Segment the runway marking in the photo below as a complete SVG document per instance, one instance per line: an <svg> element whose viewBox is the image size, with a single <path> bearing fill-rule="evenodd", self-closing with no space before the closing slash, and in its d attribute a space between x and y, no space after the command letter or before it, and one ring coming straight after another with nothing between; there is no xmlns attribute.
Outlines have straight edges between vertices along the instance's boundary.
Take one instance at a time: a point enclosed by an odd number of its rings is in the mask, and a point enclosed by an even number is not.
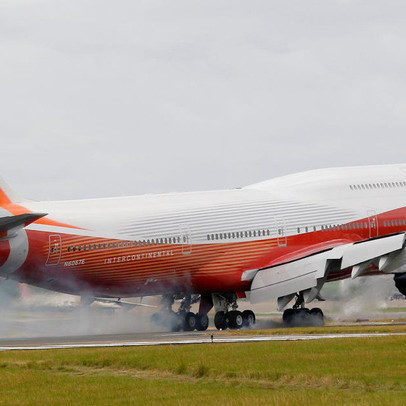
<svg viewBox="0 0 406 406"><path fill-rule="evenodd" d="M349 338L366 338L377 337L400 336L406 336L406 333L350 333L348 334L293 335L279 335L257 336L217 336L213 333L213 341L210 335L202 339L200 335L190 339L177 339L178 336L174 335L172 340L156 340L152 339L148 341L128 341L108 342L104 343L100 342L64 343L59 344L29 345L6 345L0 346L0 351L23 350L35 350L58 349L118 347L147 346L170 345L205 344L256 342L279 341L301 341L326 339Z"/></svg>

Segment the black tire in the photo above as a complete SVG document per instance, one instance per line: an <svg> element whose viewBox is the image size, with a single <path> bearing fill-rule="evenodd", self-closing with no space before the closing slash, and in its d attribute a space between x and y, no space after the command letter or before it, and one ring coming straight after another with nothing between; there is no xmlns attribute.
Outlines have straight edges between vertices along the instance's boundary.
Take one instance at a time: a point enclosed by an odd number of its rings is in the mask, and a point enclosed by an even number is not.
<svg viewBox="0 0 406 406"><path fill-rule="evenodd" d="M191 312L188 312L184 317L184 330L187 331L192 331L196 329L197 327L197 315Z"/></svg>
<svg viewBox="0 0 406 406"><path fill-rule="evenodd" d="M224 311L220 311L215 314L214 321L215 327L219 330L225 330L227 327L226 316Z"/></svg>
<svg viewBox="0 0 406 406"><path fill-rule="evenodd" d="M209 325L209 319L207 315L208 314L197 314L197 322L196 329L199 331L206 331Z"/></svg>
<svg viewBox="0 0 406 406"><path fill-rule="evenodd" d="M312 324L318 326L324 326L324 315L321 309L319 308L314 308L310 310L310 315L312 320Z"/></svg>
<svg viewBox="0 0 406 406"><path fill-rule="evenodd" d="M310 315L310 310L307 308L301 308L296 310L296 315L299 319L304 320L305 320L309 319Z"/></svg>
<svg viewBox="0 0 406 406"><path fill-rule="evenodd" d="M240 311L234 310L227 313L226 318L227 322L227 326L231 329L239 329L243 327L243 321L242 314Z"/></svg>
<svg viewBox="0 0 406 406"><path fill-rule="evenodd" d="M243 326L247 328L250 328L254 326L256 321L255 315L253 311L249 310L244 310L242 313L243 322Z"/></svg>
<svg viewBox="0 0 406 406"><path fill-rule="evenodd" d="M163 319L163 323L169 330L173 332L177 332L181 330L182 328L182 322L183 320L181 316L173 312L171 312L167 314L166 318Z"/></svg>
<svg viewBox="0 0 406 406"><path fill-rule="evenodd" d="M283 312L283 316L282 318L284 323L288 325L294 324L293 323L295 315L295 310L293 309L287 309Z"/></svg>

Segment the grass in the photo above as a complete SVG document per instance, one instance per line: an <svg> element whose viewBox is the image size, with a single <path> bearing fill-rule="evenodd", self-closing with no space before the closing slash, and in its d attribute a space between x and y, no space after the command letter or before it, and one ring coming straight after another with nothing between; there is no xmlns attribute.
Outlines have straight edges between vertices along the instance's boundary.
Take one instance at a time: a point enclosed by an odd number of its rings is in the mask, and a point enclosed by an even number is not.
<svg viewBox="0 0 406 406"><path fill-rule="evenodd" d="M208 335L212 334L217 335L307 335L336 334L379 333L406 333L406 325L404 324L399 325L393 324L387 325L362 325L334 326L334 325L323 327L305 327L279 328L255 330L228 330L219 332L219 331L208 332Z"/></svg>
<svg viewBox="0 0 406 406"><path fill-rule="evenodd" d="M404 313L406 312L406 308L404 307L389 307L381 310L383 311L381 312L386 313Z"/></svg>
<svg viewBox="0 0 406 406"><path fill-rule="evenodd" d="M0 352L0 405L126 405L188 405L192 404L251 405L275 404L280 405L348 404L367 405L403 405L406 388L406 339L403 335L390 337L354 338L300 342L274 342L145 347Z"/></svg>

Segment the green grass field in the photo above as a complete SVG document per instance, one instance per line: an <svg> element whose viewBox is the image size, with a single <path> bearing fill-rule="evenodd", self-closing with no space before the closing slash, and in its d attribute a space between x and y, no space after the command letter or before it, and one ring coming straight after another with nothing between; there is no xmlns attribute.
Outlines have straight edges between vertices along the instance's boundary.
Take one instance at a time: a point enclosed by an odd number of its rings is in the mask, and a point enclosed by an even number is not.
<svg viewBox="0 0 406 406"><path fill-rule="evenodd" d="M171 405L212 404L225 405L340 405L344 404L369 405L404 405L406 401L406 336L391 336L375 338L353 338L299 342L273 342L230 344L208 344L177 346L27 351L0 352L0 405Z"/></svg>

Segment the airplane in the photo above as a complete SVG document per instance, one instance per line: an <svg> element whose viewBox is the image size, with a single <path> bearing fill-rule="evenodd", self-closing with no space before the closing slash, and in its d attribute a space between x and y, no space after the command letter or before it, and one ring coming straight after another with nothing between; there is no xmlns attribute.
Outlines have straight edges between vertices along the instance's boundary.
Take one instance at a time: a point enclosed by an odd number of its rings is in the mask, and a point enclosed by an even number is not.
<svg viewBox="0 0 406 406"><path fill-rule="evenodd" d="M252 304L275 299L286 324L292 326L298 319L322 325L325 318L320 308L307 309L306 305L316 299L322 299L320 291L325 283L342 279L381 274L394 274L395 285L402 294L406 294L406 195L406 164L385 165L320 169L283 176L237 189L182 193L157 194L115 198L104 198L68 201L33 201L22 198L10 189L3 180L0 184L0 276L47 289L81 296L84 301L116 299L157 295L162 296L161 309L152 316L153 320L174 330L206 330L209 324L208 313L214 306L214 324L217 329L252 327L255 323L255 314L252 310L238 311L239 299L249 300ZM181 302L178 311L172 309L175 299ZM191 305L198 302L198 313L191 312Z"/></svg>

